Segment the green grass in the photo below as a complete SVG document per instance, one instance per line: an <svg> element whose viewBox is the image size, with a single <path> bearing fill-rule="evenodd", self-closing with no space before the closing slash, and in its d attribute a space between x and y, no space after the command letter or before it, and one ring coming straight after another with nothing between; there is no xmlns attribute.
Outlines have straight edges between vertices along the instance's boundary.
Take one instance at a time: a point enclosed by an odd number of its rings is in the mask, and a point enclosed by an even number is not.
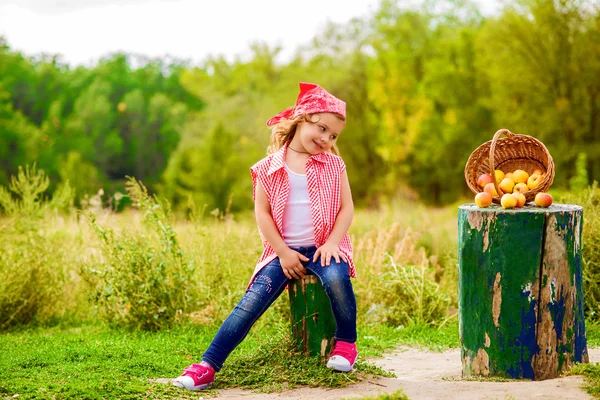
<svg viewBox="0 0 600 400"><path fill-rule="evenodd" d="M595 398L600 398L600 363L596 362L585 364L578 364L571 368L567 375L583 375L585 379L584 389ZM596 322L594 323L586 322L586 336L588 349L600 347L600 324Z"/></svg>
<svg viewBox="0 0 600 400"><path fill-rule="evenodd" d="M216 331L216 327L186 325L156 332L129 331L101 326L88 326L77 328L43 328L5 333L0 336L0 347L3 351L0 361L0 396L8 398L18 394L20 399L51 398L61 399L74 398L184 398L190 393L166 384L152 383L157 378L172 378L179 375L183 367L200 360L201 353L208 345ZM358 344L360 356L353 372L346 374L335 373L324 367L324 361L317 358L306 358L295 351L289 335L289 326L282 324L271 325L268 320L257 325L227 361L223 369L217 376L213 390L207 391L205 395L216 395L216 389L236 387L262 392L274 392L300 386L342 387L375 376L394 376L371 364L365 359L382 355L387 350L401 344L422 346L440 350L459 345L456 324L449 324L441 330L424 327L410 327L399 329L384 326L360 327Z"/></svg>
<svg viewBox="0 0 600 400"><path fill-rule="evenodd" d="M402 390L400 390L393 393L388 394L384 394L376 397L361 397L360 400L409 400L409 398L404 394ZM357 398L352 398L355 399Z"/></svg>

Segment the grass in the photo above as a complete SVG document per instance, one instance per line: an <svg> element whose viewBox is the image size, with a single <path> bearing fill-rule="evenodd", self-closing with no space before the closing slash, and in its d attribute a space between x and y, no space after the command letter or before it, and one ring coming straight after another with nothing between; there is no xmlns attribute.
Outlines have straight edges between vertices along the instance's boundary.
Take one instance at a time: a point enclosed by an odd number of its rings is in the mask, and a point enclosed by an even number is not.
<svg viewBox="0 0 600 400"><path fill-rule="evenodd" d="M39 398L172 398L188 395L169 385L153 383L156 379L177 377L184 367L199 360L219 326L243 294L262 247L253 216L248 214L225 217L204 216L187 220L169 218L162 204L139 189L140 209L118 214L97 210L96 215L52 212L34 219L24 212L3 221L0 237L8 250L0 254L0 311L8 310L7 318L0 318L0 397ZM446 231L432 232L421 228L432 224L426 208L408 214L391 207L376 214L359 210L351 235L357 249L355 263L361 267L354 286L359 306L358 315L360 357L352 373L339 374L325 368L322 360L306 358L296 352L289 338L289 306L285 295L276 302L231 356L216 381L215 390L236 387L260 391L278 391L299 386L341 387L376 375L385 377L390 374L365 361L399 344L417 344L435 349L457 344L456 323L445 324L441 332L425 326L441 325L437 318L444 315L454 300L451 296L455 258L452 254L443 263L437 254L454 245L446 240ZM445 212L444 220L452 220L454 210ZM413 282L405 267L420 278ZM380 285L387 280L397 282L395 286ZM46 277L58 272L50 285ZM415 317L413 310L424 310ZM30 279L23 281L24 270ZM35 203L41 211L44 204Z"/></svg>
<svg viewBox="0 0 600 400"><path fill-rule="evenodd" d="M600 398L600 363L596 362L585 364L577 364L570 369L567 375L583 375L585 378L584 389L595 398ZM600 347L600 323L594 323L586 322L586 336L588 349Z"/></svg>
<svg viewBox="0 0 600 400"><path fill-rule="evenodd" d="M168 385L153 383L158 379L178 376L184 366L199 360L218 327L242 295L262 249L253 214L196 216L185 220L170 217L159 201L140 191L140 208L119 214L97 210L93 224L81 214L50 211L41 203L34 203L39 214L20 209L0 220L0 238L4 245L0 263L0 398L151 398L196 397ZM203 396L217 395L219 389L237 387L270 393L300 386L339 387L373 377L390 375L365 360L380 356L395 346L404 345L439 351L459 347L457 315L457 268L456 205L433 210L414 203L398 204L378 210L357 210L350 233L355 248L358 277L353 283L358 305L359 361L354 372L340 375L324 368L323 360L306 358L296 352L289 338L289 306L285 295L275 303L228 360L223 371L218 374L214 391L203 392ZM597 364L575 366L570 372L584 374L589 393L600 394L600 369ZM588 347L600 347L600 325L587 324ZM378 398L405 399L400 392Z"/></svg>
<svg viewBox="0 0 600 400"><path fill-rule="evenodd" d="M183 367L197 361L215 333L216 327L187 325L156 332L130 331L99 325L91 325L77 328L41 328L5 333L0 336L0 348L4 349L0 362L0 396L7 398L17 395L21 399L53 398L57 399L78 398L96 399L105 398L154 398L158 399L196 397L168 384L153 383L156 379L177 377ZM441 330L424 327L410 327L399 329L383 326L361 327L359 341L360 357L353 372L346 374L335 373L325 368L323 361L317 358L307 358L294 351L288 332L289 326L283 324L271 325L268 319L257 324L246 339L234 352L218 376L212 389L202 394L216 395L218 389L237 387L260 392L275 392L300 386L342 387L375 376L392 376L364 359L380 355L398 344L417 345L440 350L458 345L456 324L450 324Z"/></svg>
<svg viewBox="0 0 600 400"><path fill-rule="evenodd" d="M404 394L402 390L400 390L393 393L388 394L384 394L376 397L361 397L360 400L409 400L409 398ZM357 398L352 398L355 399Z"/></svg>

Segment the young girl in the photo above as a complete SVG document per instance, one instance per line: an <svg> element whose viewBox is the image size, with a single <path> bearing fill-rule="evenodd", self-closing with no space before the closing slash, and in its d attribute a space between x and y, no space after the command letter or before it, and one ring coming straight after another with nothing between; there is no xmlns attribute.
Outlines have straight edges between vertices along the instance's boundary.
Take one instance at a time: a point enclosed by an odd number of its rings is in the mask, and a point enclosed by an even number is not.
<svg viewBox="0 0 600 400"><path fill-rule="evenodd" d="M344 162L337 154L336 142L345 125L346 104L316 84L300 83L300 91L295 106L281 112L267 122L267 126L273 126L269 155L250 168L253 181L256 219L264 248L244 296L220 328L199 364L194 364L184 369L184 373L173 381L173 385L191 390L205 389L213 383L215 373L221 369L227 357L245 337L254 323L280 295L292 279L300 279L306 274L316 275L329 297L336 324L335 345L326 367L345 372L352 370L357 355L356 342L356 302L350 278L355 276L351 245L348 230L353 217L353 203Z"/></svg>

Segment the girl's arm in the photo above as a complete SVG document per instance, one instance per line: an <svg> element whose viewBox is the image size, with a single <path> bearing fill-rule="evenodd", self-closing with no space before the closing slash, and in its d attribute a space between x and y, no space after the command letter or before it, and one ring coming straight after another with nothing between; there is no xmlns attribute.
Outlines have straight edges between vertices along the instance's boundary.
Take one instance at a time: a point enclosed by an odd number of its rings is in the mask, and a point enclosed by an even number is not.
<svg viewBox="0 0 600 400"><path fill-rule="evenodd" d="M354 210L353 202L347 172L343 171L341 175L341 202L340 209L336 218L332 231L327 240L322 246L317 249L313 258L314 262L321 256L321 265L324 266L330 265L331 256L339 263L341 257L346 263L348 261L343 253L339 252L338 246L342 239L349 229L353 218Z"/></svg>
<svg viewBox="0 0 600 400"><path fill-rule="evenodd" d="M300 261L308 261L309 259L303 255L293 250L288 247L279 233L271 214L270 205L265 191L261 184L257 181L256 185L255 202L255 216L260 230L265 238L273 248L278 256L284 273L288 279L300 279L306 274L306 270Z"/></svg>

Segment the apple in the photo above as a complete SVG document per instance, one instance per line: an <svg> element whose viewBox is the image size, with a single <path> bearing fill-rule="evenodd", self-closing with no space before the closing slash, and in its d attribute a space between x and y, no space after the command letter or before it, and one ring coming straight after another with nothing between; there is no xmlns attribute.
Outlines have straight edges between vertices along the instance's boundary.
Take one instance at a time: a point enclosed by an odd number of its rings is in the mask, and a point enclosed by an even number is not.
<svg viewBox="0 0 600 400"><path fill-rule="evenodd" d="M527 185L529 189L533 189L539 185L542 180L542 179L541 175L537 174L533 174L528 178L527 183Z"/></svg>
<svg viewBox="0 0 600 400"><path fill-rule="evenodd" d="M513 191L514 192L516 192L525 193L529 191L529 188L526 183L518 183L514 186Z"/></svg>
<svg viewBox="0 0 600 400"><path fill-rule="evenodd" d="M485 208L491 205L492 201L492 195L486 192L479 192L475 197L475 202L477 206L481 208Z"/></svg>
<svg viewBox="0 0 600 400"><path fill-rule="evenodd" d="M529 175L526 171L519 169L518 169L514 171L513 175L513 179L515 183L526 183L529 177Z"/></svg>
<svg viewBox="0 0 600 400"><path fill-rule="evenodd" d="M517 198L511 194L507 193L502 196L501 200L501 204L503 208L509 209L514 208L517 204Z"/></svg>
<svg viewBox="0 0 600 400"><path fill-rule="evenodd" d="M503 171L499 170L495 170L495 173L496 181L499 183L504 179L505 175Z"/></svg>
<svg viewBox="0 0 600 400"><path fill-rule="evenodd" d="M534 201L537 206L545 208L549 207L552 204L553 200L552 196L548 193L541 192L537 194L536 195Z"/></svg>
<svg viewBox="0 0 600 400"><path fill-rule="evenodd" d="M519 192L512 193L512 194L517 200L516 208L521 208L525 205L526 201L526 199L525 195Z"/></svg>
<svg viewBox="0 0 600 400"><path fill-rule="evenodd" d="M477 180L477 184L482 188L485 187L486 184L493 182L492 176L489 174L481 174Z"/></svg>
<svg viewBox="0 0 600 400"><path fill-rule="evenodd" d="M533 176L533 174L542 175L543 173L543 171L539 168L535 169L532 173Z"/></svg>
<svg viewBox="0 0 600 400"><path fill-rule="evenodd" d="M484 186L483 191L488 193L492 196L498 196L495 186L493 182L490 182Z"/></svg>
<svg viewBox="0 0 600 400"><path fill-rule="evenodd" d="M514 183L514 177L512 172L507 172L509 173L506 173L504 178L507 178L513 180Z"/></svg>
<svg viewBox="0 0 600 400"><path fill-rule="evenodd" d="M511 179L506 177L500 182L499 187L503 192L508 193L512 193L515 185L514 181Z"/></svg>

